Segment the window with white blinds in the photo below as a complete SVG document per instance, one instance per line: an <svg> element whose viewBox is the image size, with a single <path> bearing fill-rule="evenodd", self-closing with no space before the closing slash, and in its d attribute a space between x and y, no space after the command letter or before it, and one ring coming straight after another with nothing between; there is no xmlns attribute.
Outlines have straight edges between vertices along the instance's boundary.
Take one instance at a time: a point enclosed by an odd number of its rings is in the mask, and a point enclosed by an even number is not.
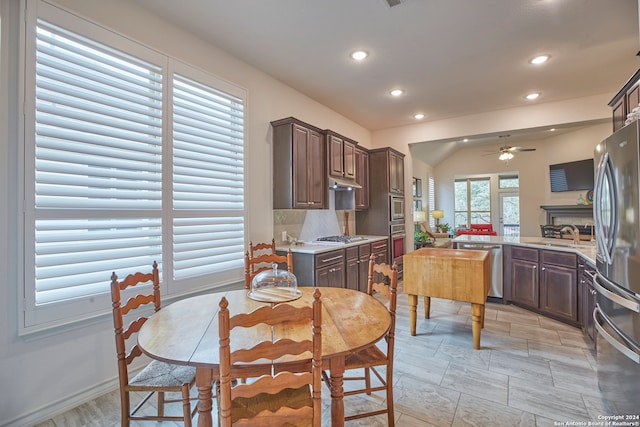
<svg viewBox="0 0 640 427"><path fill-rule="evenodd" d="M89 37L71 29L74 21L82 21L81 29L93 25L76 17L66 17L63 26L44 18L34 20L33 64L25 77L25 172L24 241L25 317L23 330L38 330L110 311L110 277L113 270L122 278L133 272L150 270L154 260L161 266L163 294L180 294L242 279L244 236L244 90L139 45L128 51L133 42L97 26Z"/></svg>
<svg viewBox="0 0 640 427"><path fill-rule="evenodd" d="M428 208L429 224L431 229L434 230L435 228L435 220L432 216L432 213L435 208L435 181L434 177L430 175L428 178Z"/></svg>
<svg viewBox="0 0 640 427"><path fill-rule="evenodd" d="M243 262L244 240L244 204L243 105L242 100L198 83L176 73L173 82L173 197L174 207L173 241L174 279L181 279L209 273L212 269L225 270L236 268Z"/></svg>

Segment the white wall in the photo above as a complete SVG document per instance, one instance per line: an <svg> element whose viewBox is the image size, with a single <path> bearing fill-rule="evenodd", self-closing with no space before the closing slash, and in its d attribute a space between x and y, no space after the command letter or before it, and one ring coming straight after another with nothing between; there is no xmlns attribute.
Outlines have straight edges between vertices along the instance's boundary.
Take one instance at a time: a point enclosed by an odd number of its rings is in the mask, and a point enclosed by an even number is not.
<svg viewBox="0 0 640 427"><path fill-rule="evenodd" d="M454 180L457 175L475 175L502 174L510 172L518 172L520 179L520 206L521 236L540 236L539 225L546 223L546 213L539 206L544 205L575 205L579 195L586 192L573 192L551 193L550 188L548 165L552 164L584 159L593 157L593 151L596 145L611 133L611 124L607 123L590 127L544 140L520 141L518 145L536 149L536 151L516 153L514 158L506 164L494 155L485 156L486 151L496 147L490 146L474 147L458 151L435 167L436 191L438 209L445 210L445 217L443 221L453 225L454 194L453 187ZM497 201L492 201L493 216L497 215ZM494 228L498 224L493 217Z"/></svg>
<svg viewBox="0 0 640 427"><path fill-rule="evenodd" d="M0 425L29 425L117 387L117 375L112 321L107 318L69 330L56 331L46 336L17 337L18 294L22 287L17 281L17 268L14 255L18 232L9 219L15 220L15 182L10 185L11 155L7 126L0 126L0 225L6 238L0 240ZM268 240L273 237L270 122L291 115L322 128L329 128L356 140L366 147L372 146L369 131L221 50L150 14L127 1L115 0L61 0L59 4L145 44L219 76L247 89L247 198L249 237L255 241ZM0 124L7 122L5 89L17 86L17 82L6 82L6 67L18 61L6 61L6 40L3 36L2 88ZM8 18L8 6L20 10L18 0L2 0L2 21Z"/></svg>

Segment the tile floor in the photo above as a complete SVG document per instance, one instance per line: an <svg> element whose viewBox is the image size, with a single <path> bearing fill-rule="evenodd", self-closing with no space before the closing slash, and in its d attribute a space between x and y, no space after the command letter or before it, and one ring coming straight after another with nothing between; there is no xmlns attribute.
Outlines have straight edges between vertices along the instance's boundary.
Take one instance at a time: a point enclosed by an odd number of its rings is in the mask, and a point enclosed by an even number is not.
<svg viewBox="0 0 640 427"><path fill-rule="evenodd" d="M580 330L514 306L490 303L486 307L485 327L482 332L480 351L472 348L470 304L432 298L431 319L422 319L423 308L421 298L418 309L417 336L410 336L407 297L399 292L397 316L394 394L396 426L428 426L557 426L561 422L579 422L598 421L598 415L615 414L614 406L601 400L598 392L593 349ZM119 393L115 391L41 423L37 427L119 426ZM345 399L345 409L384 405L384 397L354 397ZM347 423L348 426L386 426L385 415ZM329 393L323 388L323 425L329 425L330 415ZM136 426L175 426L172 422L155 423L132 423Z"/></svg>

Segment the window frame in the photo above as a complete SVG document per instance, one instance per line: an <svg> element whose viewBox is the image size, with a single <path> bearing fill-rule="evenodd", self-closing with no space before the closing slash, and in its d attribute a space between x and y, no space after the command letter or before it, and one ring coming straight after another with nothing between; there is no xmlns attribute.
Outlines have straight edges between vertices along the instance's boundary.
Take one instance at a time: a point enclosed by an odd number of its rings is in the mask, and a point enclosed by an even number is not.
<svg viewBox="0 0 640 427"><path fill-rule="evenodd" d="M171 238L174 229L173 220L176 216L173 208L172 187L172 171L173 120L171 91L174 74L179 74L237 97L243 101L242 135L245 154L247 137L247 91L243 88L131 39L44 1L27 1L26 18L21 23L22 28L20 33L19 108L24 112L19 119L20 135L15 142L23 146L16 148L18 160L17 179L21 194L17 208L18 228L21 232L17 250L19 260L18 279L22 289L18 292L19 304L19 335L25 335L75 324L106 316L111 312L111 298L109 292L102 292L84 297L41 305L35 304L35 247L29 248L34 242L34 217L28 210L35 210L35 166L28 166L35 158L35 131L34 126L35 122L35 30L38 19L42 19L69 30L135 56L150 59L162 68L163 81L162 122L163 131L162 144L162 208L160 214L162 222L162 250L161 289L163 300L170 300L207 289L218 288L241 282L243 278L243 259L230 269L221 273L212 273L179 281L173 280L173 242ZM246 192L247 160L243 153L242 166L243 186L243 208L241 213L243 246L246 245L247 227ZM105 272L105 282L108 288L110 272ZM187 210L180 213L188 215Z"/></svg>
<svg viewBox="0 0 640 427"><path fill-rule="evenodd" d="M471 227L471 218L473 213L489 213L489 220L488 224L492 224L492 211L491 207L492 205L491 176L480 176L478 177L456 178L454 181L454 227L458 229L462 225L456 223L455 220L459 214L465 214L467 223L463 224L467 227ZM470 187L472 181L486 181L489 186L489 195L488 193L489 201L489 210L471 210L471 194ZM455 208L455 202L456 198L455 191L455 183L459 182L466 182L466 202L467 206L466 210L459 210Z"/></svg>

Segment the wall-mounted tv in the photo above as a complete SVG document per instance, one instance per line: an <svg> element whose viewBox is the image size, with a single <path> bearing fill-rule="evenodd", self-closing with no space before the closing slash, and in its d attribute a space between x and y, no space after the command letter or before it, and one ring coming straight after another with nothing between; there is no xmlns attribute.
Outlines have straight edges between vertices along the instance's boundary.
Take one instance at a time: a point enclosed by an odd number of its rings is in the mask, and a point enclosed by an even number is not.
<svg viewBox="0 0 640 427"><path fill-rule="evenodd" d="M590 190L594 189L594 161L592 158L583 160L557 164L549 165L550 175L551 191L556 192Z"/></svg>

